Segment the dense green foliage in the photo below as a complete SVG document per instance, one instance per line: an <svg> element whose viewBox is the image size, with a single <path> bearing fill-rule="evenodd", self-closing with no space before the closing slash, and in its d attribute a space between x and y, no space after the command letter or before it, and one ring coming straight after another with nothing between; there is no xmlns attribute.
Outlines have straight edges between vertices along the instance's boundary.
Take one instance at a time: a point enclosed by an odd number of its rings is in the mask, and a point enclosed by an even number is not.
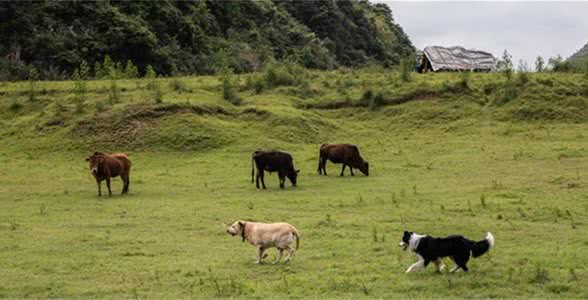
<svg viewBox="0 0 588 300"><path fill-rule="evenodd" d="M355 66L372 62L387 65L397 65L400 58L413 53L413 47L401 28L393 22L390 9L385 4L371 4L366 1L336 1L332 0L287 2L266 0L262 1L70 1L24 1L3 2L0 6L0 35L3 41L0 45L0 80L26 79L31 67L38 68L41 79L63 79L69 77L84 61L94 67L96 62L102 63L109 54L114 64L123 65L130 60L142 74L148 65L152 65L158 74L208 74L215 72L216 54L222 49L230 55L229 65L237 73L259 70L269 58L281 60L287 58L310 68L330 69L338 65ZM95 67L92 74L101 73Z"/></svg>
<svg viewBox="0 0 588 300"><path fill-rule="evenodd" d="M115 79L118 100L110 104L112 80L82 81L84 70L77 81L0 83L0 271L0 298L416 298L566 298L587 298L588 262L585 231L588 224L588 78L578 74L554 73L531 73L524 80L517 74L442 73L412 74L407 82L389 69L342 69L325 72L303 70L292 64L275 62L254 74L231 74L231 86L243 101L236 106L223 98L223 80L216 76L157 78L152 71L146 79ZM417 258L397 246L403 229L439 236L456 233L480 240L488 230L496 236L496 246L488 254L470 261L471 273L435 274L432 266L422 273L403 274ZM225 233L225 224L239 219L268 222L285 221L293 224L302 232L301 247L290 264L254 266L255 248ZM120 179L113 180L113 197L96 198L96 185L83 158L99 150L129 152L132 162L130 195L120 196ZM266 174L267 190L256 190L251 183L251 153L258 148L278 148L292 153L296 167L301 169L297 188L279 189L276 174ZM370 164L370 176L338 177L341 165L327 164L329 176L316 175L319 144L331 142L355 143ZM271 249L267 261L275 260L276 250Z"/></svg>

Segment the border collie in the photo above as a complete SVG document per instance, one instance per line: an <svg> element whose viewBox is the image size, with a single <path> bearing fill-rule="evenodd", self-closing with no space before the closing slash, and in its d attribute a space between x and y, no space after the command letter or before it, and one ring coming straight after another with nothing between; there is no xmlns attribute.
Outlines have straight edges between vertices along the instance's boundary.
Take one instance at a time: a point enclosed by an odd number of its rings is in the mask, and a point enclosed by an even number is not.
<svg viewBox="0 0 588 300"><path fill-rule="evenodd" d="M486 253L493 247L495 243L493 235L489 232L483 240L475 242L460 235L453 235L443 238L437 238L426 235L422 235L412 232L405 231L399 245L405 250L409 249L417 254L419 261L410 266L406 271L407 273L423 269L431 262L435 264L439 273L445 267L441 259L444 257L450 257L457 265L449 272L455 272L460 268L465 271L468 271L467 263L471 255L476 258Z"/></svg>

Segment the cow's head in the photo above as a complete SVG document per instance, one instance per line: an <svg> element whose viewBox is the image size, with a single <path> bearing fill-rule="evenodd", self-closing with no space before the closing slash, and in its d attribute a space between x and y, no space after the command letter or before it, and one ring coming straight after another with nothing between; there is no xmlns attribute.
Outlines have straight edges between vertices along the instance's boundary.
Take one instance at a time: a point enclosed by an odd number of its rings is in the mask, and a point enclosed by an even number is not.
<svg viewBox="0 0 588 300"><path fill-rule="evenodd" d="M369 163L366 161L364 161L360 166L359 168L361 172L367 176L369 176Z"/></svg>
<svg viewBox="0 0 588 300"><path fill-rule="evenodd" d="M104 157L101 153L97 152L91 156L85 159L89 162L89 167L93 175L97 175L99 166L104 161Z"/></svg>
<svg viewBox="0 0 588 300"><path fill-rule="evenodd" d="M296 186L297 184L297 176L300 171L301 170L296 170L292 168L288 173L287 176L288 178L291 182L293 186Z"/></svg>

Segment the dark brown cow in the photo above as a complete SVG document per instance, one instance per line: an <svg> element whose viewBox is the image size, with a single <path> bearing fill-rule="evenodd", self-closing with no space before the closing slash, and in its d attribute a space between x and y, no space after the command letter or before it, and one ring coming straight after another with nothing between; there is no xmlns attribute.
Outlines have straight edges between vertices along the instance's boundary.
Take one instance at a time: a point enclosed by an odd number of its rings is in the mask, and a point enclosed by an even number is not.
<svg viewBox="0 0 588 300"><path fill-rule="evenodd" d="M127 154L123 153L108 154L100 152L96 152L85 160L89 162L90 169L92 174L96 180L98 188L98 195L101 196L101 182L105 179L110 197L112 195L110 183L110 179L114 177L120 176L124 184L122 194L128 193L130 180L129 179L129 175L131 166L131 162L129 159Z"/></svg>
<svg viewBox="0 0 588 300"><path fill-rule="evenodd" d="M320 148L318 167L318 175L322 174L327 175L326 170L326 162L329 160L334 163L342 163L343 167L340 176L344 176L344 171L346 166L349 166L351 176L354 176L353 168L359 169L364 175L369 176L369 163L363 160L356 145L347 144L322 144Z"/></svg>
<svg viewBox="0 0 588 300"><path fill-rule="evenodd" d="M258 150L253 153L252 158L252 182L253 184L254 170L257 166L256 187L260 188L259 184L260 178L264 190L266 187L264 181L264 171L273 172L278 172L279 182L280 188L284 188L286 176L295 187L297 183L297 175L299 171L294 169L292 156L287 153L273 150L269 151L264 151Z"/></svg>

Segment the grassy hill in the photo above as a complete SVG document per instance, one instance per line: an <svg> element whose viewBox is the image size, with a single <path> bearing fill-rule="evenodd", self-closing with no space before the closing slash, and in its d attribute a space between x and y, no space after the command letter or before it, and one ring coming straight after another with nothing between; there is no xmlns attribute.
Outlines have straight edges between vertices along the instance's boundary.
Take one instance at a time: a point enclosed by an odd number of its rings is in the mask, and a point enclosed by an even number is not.
<svg viewBox="0 0 588 300"><path fill-rule="evenodd" d="M377 68L323 72L305 71L289 74L267 72L242 75L232 81L240 106L224 100L220 78L209 76L165 78L150 80L88 81L82 90L79 82L0 82L0 241L0 297L77 297L126 298L197 297L298 298L302 297L503 298L584 298L588 296L585 248L588 219L588 136L588 81L582 75L553 73L520 75L508 82L501 74L414 74L407 83L399 73ZM403 273L417 259L397 246L404 229L436 235L458 233L480 240L488 230L496 236L496 247L487 255L470 261L471 273L435 274L432 267L418 274ZM302 233L301 248L290 265L253 265L255 248L225 234L225 224L237 219L292 222ZM120 196L121 182L112 183L116 196L97 198L95 185L84 158L94 151L128 151L133 162L129 196ZM301 169L298 188L279 189L275 174L266 177L267 190L256 190L250 181L251 153L257 148L277 148L293 153L296 167ZM346 142L357 144L363 156L370 162L370 176L338 177L340 165L327 164L329 177L316 175L319 143ZM269 263L276 253L270 251Z"/></svg>

